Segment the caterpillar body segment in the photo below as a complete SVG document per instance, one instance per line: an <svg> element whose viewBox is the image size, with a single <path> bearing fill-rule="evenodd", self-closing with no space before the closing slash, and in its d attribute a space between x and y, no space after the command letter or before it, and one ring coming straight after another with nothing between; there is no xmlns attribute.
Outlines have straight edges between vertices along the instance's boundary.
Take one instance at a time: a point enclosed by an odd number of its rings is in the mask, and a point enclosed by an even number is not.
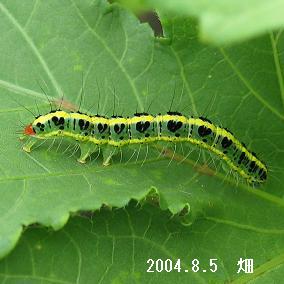
<svg viewBox="0 0 284 284"><path fill-rule="evenodd" d="M81 155L78 161L84 163L91 154L101 149L104 157L103 165L109 165L112 156L117 152L117 148L128 145L145 144L161 141L178 143L185 142L195 145L212 152L221 158L232 169L245 179L248 183L253 184L263 183L267 177L267 168L263 162L258 159L254 153L249 151L244 144L239 141L229 130L216 126L209 120L203 117L195 118L185 116L177 112L169 112L165 114L152 115L145 113L137 113L132 117L121 117L119 116L107 117L97 115L91 116L77 112L67 112L59 110L39 116L30 124L24 130L24 135L33 138L22 148L29 153L33 145L37 139L46 139L60 137L69 137L80 142Z"/></svg>

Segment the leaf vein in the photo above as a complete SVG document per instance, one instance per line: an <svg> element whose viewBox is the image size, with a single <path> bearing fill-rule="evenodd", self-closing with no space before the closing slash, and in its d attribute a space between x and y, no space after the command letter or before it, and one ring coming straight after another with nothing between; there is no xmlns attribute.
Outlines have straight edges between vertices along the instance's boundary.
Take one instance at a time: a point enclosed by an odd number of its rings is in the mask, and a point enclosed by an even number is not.
<svg viewBox="0 0 284 284"><path fill-rule="evenodd" d="M143 109L143 104L140 98L139 93L135 85L133 80L132 80L124 66L121 63L114 53L105 41L89 24L84 17L74 1L75 0L70 0L75 8L78 15L94 37L100 42L106 51L114 61L124 75L132 89L134 95L137 101L140 108Z"/></svg>
<svg viewBox="0 0 284 284"><path fill-rule="evenodd" d="M50 79L58 95L61 96L62 92L60 87L48 66L47 63L41 54L29 35L28 34L15 18L3 4L4 3L0 3L0 9L6 16L23 37L35 55L38 59L46 73Z"/></svg>
<svg viewBox="0 0 284 284"><path fill-rule="evenodd" d="M274 37L272 32L271 31L270 36L271 43L273 55L276 71L277 76L280 89L281 98L283 106L284 108L284 85L283 76L280 64L279 56L277 48L277 43Z"/></svg>
<svg viewBox="0 0 284 284"><path fill-rule="evenodd" d="M255 98L268 109L275 115L279 117L280 119L284 120L284 115L283 115L266 101L266 100L262 98L260 94L256 91L255 91L251 85L245 78L238 68L236 66L230 59L223 48L220 48L220 51L223 55L225 59L228 63L232 69L237 75L239 78Z"/></svg>

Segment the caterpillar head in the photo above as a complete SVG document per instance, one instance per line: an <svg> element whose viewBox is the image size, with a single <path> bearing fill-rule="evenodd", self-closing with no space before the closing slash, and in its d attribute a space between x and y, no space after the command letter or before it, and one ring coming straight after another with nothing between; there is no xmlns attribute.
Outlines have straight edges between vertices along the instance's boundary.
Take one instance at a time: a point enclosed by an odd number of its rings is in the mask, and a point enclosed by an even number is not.
<svg viewBox="0 0 284 284"><path fill-rule="evenodd" d="M68 117L67 113L63 111L58 110L56 111L52 111L46 114L36 117L34 121L26 126L24 129L23 134L26 136L34 137L40 139L45 139L52 138L56 136L60 136L64 130L65 126L65 118Z"/></svg>
<svg viewBox="0 0 284 284"><path fill-rule="evenodd" d="M32 124L28 124L24 129L24 130L23 134L27 136L34 136L36 134L32 126Z"/></svg>
<svg viewBox="0 0 284 284"><path fill-rule="evenodd" d="M36 138L42 139L45 133L44 129L44 125L40 124L41 123L36 122L37 118L35 121L25 126L23 133L25 136L35 137Z"/></svg>
<svg viewBox="0 0 284 284"><path fill-rule="evenodd" d="M26 136L34 137L40 139L44 139L49 138L49 135L52 130L57 130L56 127L50 128L52 127L47 127L52 124L50 124L50 118L51 114L50 113L36 117L34 121L26 126L24 129L23 134Z"/></svg>

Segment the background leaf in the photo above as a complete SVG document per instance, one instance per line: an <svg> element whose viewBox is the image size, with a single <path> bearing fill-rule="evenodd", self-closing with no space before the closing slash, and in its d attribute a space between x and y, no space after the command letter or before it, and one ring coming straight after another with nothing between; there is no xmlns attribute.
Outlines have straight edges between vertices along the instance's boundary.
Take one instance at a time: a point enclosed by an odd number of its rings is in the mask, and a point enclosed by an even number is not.
<svg viewBox="0 0 284 284"><path fill-rule="evenodd" d="M265 0L238 1L232 0L216 0L214 1L206 0L132 0L117 0L123 5L137 12L153 9L157 9L161 13L170 13L172 17L175 13L181 16L194 16L200 21L200 36L203 41L209 42L220 45L241 41L264 33L270 30L284 27L284 20L282 14L284 7L284 2L280 0L265 1Z"/></svg>
<svg viewBox="0 0 284 284"><path fill-rule="evenodd" d="M162 39L156 40L147 24L141 25L133 15L116 5L110 5L103 1L37 1L24 5L19 1L2 1L1 6L0 29L2 36L0 43L1 66L0 71L1 103L0 194L0 253L3 257L16 243L22 231L22 227L36 222L59 230L67 221L71 212L99 209L104 204L110 207L125 207L132 198L144 202L145 198L159 205L169 215L181 213L180 221L190 226L184 227L176 221L174 226L178 236L182 233L187 237L173 240L170 255L183 258L185 247L202 259L218 258L224 265L224 272L210 277L214 280L236 279L242 281L232 264L240 257L253 257L258 271L254 277L266 272L274 273L272 269L283 262L283 185L283 97L283 37L281 31L229 48L213 48L198 41L196 23L189 18L163 18L163 26L166 33L171 35L171 45ZM159 156L155 149L151 149L144 164L145 149L141 150L137 163L135 158L127 163L133 152L129 150L123 150L122 163L117 156L112 166L103 169L100 158L80 166L76 161L78 154L66 149L73 142L65 140L54 145L46 143L40 146L29 155L21 151L22 142L18 141L15 132L19 127L18 122L28 123L34 118L19 103L37 113L36 101L41 112L49 112L49 106L38 85L43 85L49 96L60 100L64 93L64 106L80 104L82 85L82 71L85 79L82 109L109 115L114 111L119 114L127 115L150 108L151 113L167 112L175 92L173 108L190 115L206 116L216 123L231 130L266 162L269 168L268 182L260 189L251 189L233 176L208 154L195 150L184 163L178 164L183 157L181 149L169 165L173 153L167 151L169 157ZM159 218L153 232L157 237L153 242L157 244L166 237L164 231L159 232ZM118 215L117 227L129 226L125 218ZM118 244L118 249L126 254L131 254L131 248ZM135 259L138 268L145 267L145 257ZM35 231L35 239L41 239L43 232ZM84 236L80 234L78 243L84 243ZM208 276L197 276L201 283ZM9 264L12 268L17 265L13 259ZM235 258L227 261L233 251ZM115 88L116 106L113 110ZM59 239L63 233L56 233Z"/></svg>

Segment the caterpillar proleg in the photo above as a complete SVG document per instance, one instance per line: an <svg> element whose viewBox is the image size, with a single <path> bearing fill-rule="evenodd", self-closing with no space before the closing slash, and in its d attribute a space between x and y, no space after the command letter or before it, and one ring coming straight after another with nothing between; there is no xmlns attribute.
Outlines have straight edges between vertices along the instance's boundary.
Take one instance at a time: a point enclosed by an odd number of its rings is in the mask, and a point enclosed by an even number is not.
<svg viewBox="0 0 284 284"><path fill-rule="evenodd" d="M262 184L267 178L267 168L265 164L257 158L256 154L248 150L246 146L242 143L227 129L217 126L207 119L202 117L188 117L178 112L174 112L170 111L165 114L151 115L147 113L136 113L131 117L113 116L109 117L98 115L91 116L80 112L69 112L61 110L56 110L40 116L36 118L33 122L27 125L24 130L24 135L32 138L22 148L29 153L37 139L47 139L61 137L70 137L80 142L81 155L78 161L84 163L91 154L102 149L104 159L103 164L109 165L112 156L115 152L117 148L129 145L140 144L146 144L161 141L178 143L183 142L196 145L215 154L221 158L230 168L236 172L250 184Z"/></svg>

